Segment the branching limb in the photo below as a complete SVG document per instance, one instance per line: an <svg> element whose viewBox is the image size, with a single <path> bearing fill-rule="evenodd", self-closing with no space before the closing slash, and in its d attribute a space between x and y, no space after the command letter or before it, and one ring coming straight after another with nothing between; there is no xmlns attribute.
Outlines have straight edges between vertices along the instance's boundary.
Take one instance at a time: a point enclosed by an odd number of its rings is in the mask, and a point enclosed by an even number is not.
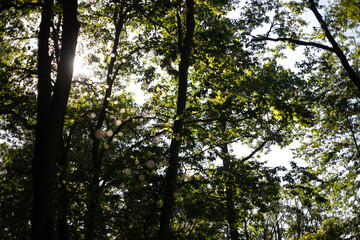
<svg viewBox="0 0 360 240"><path fill-rule="evenodd" d="M336 51L332 48L328 46L318 43L305 41L293 39L291 38L284 38L286 37L280 38L262 37L257 37L252 39L252 41L258 42L259 41L267 41L282 42L286 42L293 43L298 45L307 46L311 46L323 49L331 52L335 52Z"/></svg>
<svg viewBox="0 0 360 240"><path fill-rule="evenodd" d="M268 142L272 139L274 135L276 136L281 130L281 129L280 127L277 131L268 137L257 147L247 156L241 159L241 162L244 162L250 159L251 158L257 153L263 149Z"/></svg>
<svg viewBox="0 0 360 240"><path fill-rule="evenodd" d="M337 55L352 82L356 85L359 91L360 89L360 78L357 74L355 70L351 67L344 53L341 49L331 33L327 25L319 12L315 3L314 0L309 0L310 5L309 7L310 9L314 14L324 32L326 37L331 44L334 50L333 52Z"/></svg>
<svg viewBox="0 0 360 240"><path fill-rule="evenodd" d="M0 4L0 12L1 12L10 8L14 8L19 10L21 9L28 8L39 7L43 5L41 2L36 2L38 3L24 3L20 5L14 4L3 4L5 5Z"/></svg>
<svg viewBox="0 0 360 240"><path fill-rule="evenodd" d="M0 109L0 114L14 115L16 119L20 121L27 130L34 130L36 127L36 125L29 124L26 118L25 118L21 116L13 110Z"/></svg>
<svg viewBox="0 0 360 240"><path fill-rule="evenodd" d="M207 119L202 119L190 120L183 123L186 124L197 122L211 122L218 121L235 122L239 122L243 121L247 119L252 119L249 117L243 117L245 118L233 119L225 119L221 118Z"/></svg>
<svg viewBox="0 0 360 240"><path fill-rule="evenodd" d="M162 28L170 35L172 35L171 31L166 27L158 22L152 19L149 14L145 10L141 8L141 6L129 3L126 1L117 1L121 4L123 4L133 8L139 12L139 13L153 24Z"/></svg>
<svg viewBox="0 0 360 240"><path fill-rule="evenodd" d="M266 145L268 141L264 141L247 156L241 159L241 162L244 162L250 159L257 153L262 150L265 145Z"/></svg>

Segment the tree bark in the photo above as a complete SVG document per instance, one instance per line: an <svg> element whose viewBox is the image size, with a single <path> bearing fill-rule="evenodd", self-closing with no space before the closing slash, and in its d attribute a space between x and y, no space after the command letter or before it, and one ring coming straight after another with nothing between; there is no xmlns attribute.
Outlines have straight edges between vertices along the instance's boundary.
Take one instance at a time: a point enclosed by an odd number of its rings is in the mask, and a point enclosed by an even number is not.
<svg viewBox="0 0 360 240"><path fill-rule="evenodd" d="M66 171L67 164L61 166L59 179L60 185L58 201L59 201L58 224L57 223L58 233L58 239L61 240L68 240L69 238L68 224L67 222L68 218L69 204L69 200L67 196L66 183L65 184L66 179L66 175L65 171Z"/></svg>
<svg viewBox="0 0 360 240"><path fill-rule="evenodd" d="M244 228L245 238L246 240L250 240L250 236L248 230L247 221L248 221L245 216L245 213L244 216Z"/></svg>
<svg viewBox="0 0 360 240"><path fill-rule="evenodd" d="M279 224L279 220L276 219L276 228L277 236L277 240L282 240L282 231Z"/></svg>
<svg viewBox="0 0 360 240"><path fill-rule="evenodd" d="M300 238L302 234L302 227L301 214L301 210L297 209L296 210L296 222L297 226L296 224L297 239L301 239Z"/></svg>
<svg viewBox="0 0 360 240"><path fill-rule="evenodd" d="M160 227L158 233L158 240L168 240L170 237L170 221L173 213L174 201L175 203L174 193L176 189L176 182L179 165L179 153L181 141L174 136L182 137L181 136L184 120L182 115L186 107L187 95L186 97L187 92L188 70L190 63L190 57L195 26L194 13L194 0L186 0L186 5L187 9L186 14L186 33L184 43L179 45L180 51L179 76L179 80L177 102L177 111L176 115L179 119L175 118L173 129L174 137L171 141L170 148L169 164L165 178L165 190L163 198L163 205L160 218ZM180 32L178 41L181 43L181 34Z"/></svg>
<svg viewBox="0 0 360 240"><path fill-rule="evenodd" d="M351 80L360 91L360 78L356 72L350 65L345 55L334 38L327 26L320 13L319 13L315 3L314 0L309 0L310 4L310 9L314 14L318 21L322 29L325 33L325 35L328 40L331 44L333 48L333 52L337 55L343 66L348 75Z"/></svg>
<svg viewBox="0 0 360 240"><path fill-rule="evenodd" d="M68 194L66 187L67 170L68 162L68 155L70 144L69 140L66 148L64 142L62 148L60 151L60 157L58 161L59 171L58 183L60 184L58 197L57 230L57 240L69 240L69 233L67 220L68 220L69 205L69 201Z"/></svg>
<svg viewBox="0 0 360 240"><path fill-rule="evenodd" d="M227 220L230 230L230 239L232 240L236 240L240 239L239 233L237 228L237 224L236 211L234 202L233 183L231 179L232 169L231 164L231 160L229 154L228 146L227 145L223 145L222 147L221 145L223 165L225 172L225 182L226 192L225 191L226 198L226 216ZM229 175L226 174L229 173Z"/></svg>
<svg viewBox="0 0 360 240"><path fill-rule="evenodd" d="M32 227L32 239L41 239L41 235L45 238L51 239L52 220L51 217L51 206L49 197L51 194L47 185L48 181L44 181L45 176L44 173L45 168L44 163L46 161L44 153L47 120L51 98L52 89L51 78L51 58L49 55L49 47L50 29L52 24L53 10L53 0L45 0L42 9L40 26L38 40L38 87L37 110L37 122L35 136L35 143L34 156L32 165L33 185L33 204Z"/></svg>
<svg viewBox="0 0 360 240"><path fill-rule="evenodd" d="M79 24L77 18L77 0L73 0L63 1L63 14L64 18L61 54L58 68L57 77L53 91L51 83L51 60L49 54L49 41L53 2L49 0L44 3L39 35L38 64L39 79L38 86L38 97L37 124L34 157L32 169L33 173L33 178L34 198L33 209L32 236L34 240L45 240L53 239L53 229L52 208L54 185L55 165L58 158L65 113L70 90L73 70L73 63L78 34ZM53 94L51 98L51 91Z"/></svg>

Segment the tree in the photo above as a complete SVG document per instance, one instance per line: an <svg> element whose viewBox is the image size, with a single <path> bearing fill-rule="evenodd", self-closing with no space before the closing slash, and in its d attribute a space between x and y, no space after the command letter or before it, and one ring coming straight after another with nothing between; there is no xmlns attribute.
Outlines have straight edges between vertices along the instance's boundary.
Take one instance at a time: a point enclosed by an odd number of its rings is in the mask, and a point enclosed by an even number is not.
<svg viewBox="0 0 360 240"><path fill-rule="evenodd" d="M354 8L350 1L333 1L326 5L322 5L315 1L290 1L285 8L279 8L278 3L267 3L267 9L256 7L260 11L272 10L274 14L263 14L264 19L258 19L252 23L258 27L260 23L267 22L269 27L269 31L254 37L253 42L274 41L285 42L291 49L301 45L306 46L305 51L307 59L297 64L301 74L308 79L309 86L301 91L310 91L312 95L307 101L313 102L313 108L316 113L313 126L309 129L304 129L303 136L303 145L297 152L297 156L306 159L317 172L317 174L329 183L323 186L324 190L330 198L330 204L332 208L327 211L329 215L341 212L348 211L347 217L356 221L357 215L355 209L351 208L357 200L351 198L358 190L355 183L359 172L355 171L358 160L358 137L357 133L358 105L358 80L359 76L358 47L355 40L358 36L358 15L354 13ZM317 22L311 30L305 27L312 24L305 21L301 14L307 11L315 17ZM346 210L339 206L349 206ZM247 17L252 13L247 11Z"/></svg>
<svg viewBox="0 0 360 240"><path fill-rule="evenodd" d="M285 4L290 10L281 10L282 5L281 1L278 2L266 3L271 11L275 12L274 16L270 22L270 17L265 14L265 18L255 22L255 26L264 23L270 23L270 28L266 33L259 36L255 36L251 41L265 41L286 42L293 48L297 45L313 47L333 53L336 55L346 73L355 86L360 90L360 80L358 71L357 62L352 60L351 51L356 50L352 53L357 53L356 47L351 40L359 33L357 29L357 16L352 14L351 7L347 9L336 7L340 5L349 7L347 0L343 1L334 1L328 8L328 13L325 14L326 19L319 13L319 8L323 8L316 0L309 0L307 1L291 1ZM294 23L301 29L309 23L297 16L301 14L307 9L311 10L320 26L320 30L314 30L315 39L307 34L294 29ZM315 40L320 38L321 39L325 38L330 43L331 47ZM348 11L349 18L345 22L340 13L347 14ZM346 32L353 28L355 36L348 36ZM353 45L355 49L349 49L349 43ZM344 24L342 28L337 20L339 20ZM258 2L254 1L255 7L261 6L256 3ZM248 9L246 13L253 14ZM270 37L273 33L277 37ZM259 11L266 11L264 8ZM340 44L344 45L341 49Z"/></svg>
<svg viewBox="0 0 360 240"><path fill-rule="evenodd" d="M170 148L169 165L166 176L165 183L165 189L162 212L160 222L159 234L158 239L163 240L169 239L170 235L169 226L174 204L174 196L176 188L177 173L179 166L179 157L180 141L175 137L177 136L181 138L184 119L181 115L185 112L187 98L186 95L187 93L188 69L190 65L190 58L193 41L194 29L195 29L194 10L194 0L187 0L185 8L186 20L185 37L183 34L180 16L178 16L178 42L180 54L180 60L178 73L179 75L178 86L177 107L173 129L174 136L171 141Z"/></svg>
<svg viewBox="0 0 360 240"><path fill-rule="evenodd" d="M24 1L11 4L0 3L0 18L10 20L7 24L0 22L0 34L10 41L1 42L0 76L1 82L0 98L5 104L0 106L2 134L5 140L1 145L0 170L1 238L28 239L32 229L34 239L86 239L176 239L295 239L311 237L357 236L358 210L350 193L356 194L357 122L357 90L343 79L345 71L335 55L325 52L321 56L308 51L308 61L302 63L302 71L295 73L279 65L277 59L280 55L262 47L262 42L251 41L248 34L267 18L263 10L275 11L272 29L281 37L288 37L285 21L297 16L279 10L277 2L264 5L265 1L252 1L254 8L242 7L247 16L255 15L246 21L229 19L226 14L235 7L236 1L105 1L57 2L47 0L40 4ZM296 166L283 174L284 168L270 168L256 160L275 144L285 148L291 141L309 133L309 129L316 133L298 154L319 164L313 170ZM136 103L125 87L131 80L140 86L148 97L143 104ZM72 63L76 51L89 66L89 72L72 76ZM41 14L38 51L31 44L37 33L36 21ZM250 153L234 154L234 143L248 146ZM327 170L339 161L344 174ZM357 14L349 11L352 20L345 25L352 30ZM349 217L341 217L338 211L349 205ZM307 5L290 2L290 9L305 9ZM33 153L33 192L31 188L31 157ZM325 19L333 35L336 24ZM354 56L346 59L355 67L357 60ZM343 10L335 7L331 10L338 15ZM31 219L31 204L34 204L33 223ZM328 202L322 201L324 193L330 198ZM311 46L323 46L316 40ZM38 71L34 67L38 53ZM343 201L335 201L335 196L341 196ZM38 81L38 91L33 89ZM295 38L298 43L306 41Z"/></svg>
<svg viewBox="0 0 360 240"><path fill-rule="evenodd" d="M38 87L37 120L35 143L34 157L32 169L33 173L34 199L33 219L32 223L33 239L53 239L52 205L53 197L55 170L55 166L59 153L62 132L67 103L70 90L73 70L73 64L78 34L79 24L77 20L77 1L66 1L62 2L63 17L63 24L61 50L56 80L54 86L52 86L51 66L52 60L49 54L49 48L50 30L52 25L53 7L53 2L50 0L44 2L42 10L42 16L39 33L38 56Z"/></svg>
<svg viewBox="0 0 360 240"><path fill-rule="evenodd" d="M128 17L128 10L121 5L117 6L115 5L113 15L114 26L115 30L113 45L111 53L111 59L107 70L106 79L107 88L104 97L103 103L98 114L99 116L95 127L92 134L92 138L93 142L91 151L93 168L91 175L92 177L90 181L91 192L89 192L89 196L88 216L86 222L86 239L95 239L96 225L96 218L99 214L98 209L100 193L100 178L99 173L102 169L103 155L106 149L105 145L100 147L101 140L102 136L98 136L100 131L101 135L103 125L106 118L107 110L109 104L115 79L117 78L118 70L121 68L122 64L116 67L115 66L118 54L118 48L121 34L123 30L123 27Z"/></svg>
<svg viewBox="0 0 360 240"><path fill-rule="evenodd" d="M32 205L30 199L32 198L31 165L31 155L33 148L33 144L27 144L21 147L19 146L11 148L6 144L10 143L2 143L0 147L1 151L1 163L0 167L1 171L0 190L1 195L0 200L1 209L0 226L1 232L0 237L4 239L30 239L31 233L31 226L30 222Z"/></svg>

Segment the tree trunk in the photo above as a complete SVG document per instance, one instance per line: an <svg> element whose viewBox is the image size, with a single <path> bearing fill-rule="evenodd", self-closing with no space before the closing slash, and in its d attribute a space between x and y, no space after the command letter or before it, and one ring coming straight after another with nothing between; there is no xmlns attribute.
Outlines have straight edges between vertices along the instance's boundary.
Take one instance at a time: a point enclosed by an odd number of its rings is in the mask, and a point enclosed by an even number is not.
<svg viewBox="0 0 360 240"><path fill-rule="evenodd" d="M48 181L44 181L44 168L45 170L44 161L45 163L44 148L47 119L51 98L52 87L51 80L51 58L49 55L49 44L50 30L52 23L53 10L52 12L53 0L45 0L43 6L41 16L41 20L38 39L38 88L37 111L37 120L34 155L32 166L33 184L33 205L32 228L32 234L33 240L42 238L38 236L44 236L44 239L50 239L51 237L52 222L51 215L51 193L47 185Z"/></svg>
<svg viewBox="0 0 360 240"><path fill-rule="evenodd" d="M282 234L281 229L279 224L279 220L276 220L276 227L277 237L278 235L277 240L282 240Z"/></svg>
<svg viewBox="0 0 360 240"><path fill-rule="evenodd" d="M58 197L57 230L57 239L60 240L67 240L69 239L68 230L68 226L67 219L68 221L69 204L68 193L66 187L67 170L68 160L68 156L69 146L70 142L68 142L67 146L62 147L61 154L59 155L61 155L58 162L59 170L59 175L58 182L60 185Z"/></svg>
<svg viewBox="0 0 360 240"><path fill-rule="evenodd" d="M237 224L236 211L234 201L233 187L233 183L231 179L232 169L231 164L231 160L229 154L228 146L226 145L221 146L223 164L225 172L225 183L226 193L225 191L226 197L226 216L227 220L230 230L230 239L233 240L238 240L239 238L239 233L237 228Z"/></svg>
<svg viewBox="0 0 360 240"><path fill-rule="evenodd" d="M102 167L102 157L104 149L102 149L99 153L101 140L97 138L93 132L92 141L93 139L92 152L92 171L90 184L89 203L87 213L85 228L86 235L86 239L91 240L96 239L96 224L97 218L99 211L98 202L101 194L100 183L100 174ZM120 37L125 21L125 13L118 14L117 8L115 8L114 18L115 20L115 32L114 45L111 53L115 56L111 58L109 65L106 79L108 87L106 91L103 103L95 129L101 129L105 120L106 116L106 110L109 104L109 99L111 95L113 84L116 77L113 73L116 59L117 53ZM118 19L119 15L121 17Z"/></svg>
<svg viewBox="0 0 360 240"><path fill-rule="evenodd" d="M300 238L302 234L302 228L301 224L302 226L301 215L301 210L297 209L296 210L296 223L297 239L301 239Z"/></svg>
<svg viewBox="0 0 360 240"><path fill-rule="evenodd" d="M59 149L67 103L70 90L73 70L73 63L78 34L79 24L77 20L77 1L73 0L63 1L63 7L64 23L63 28L61 53L56 82L54 87L52 99L51 96L51 60L49 54L49 39L50 29L52 22L52 10L53 2L49 0L44 3L42 14L42 19L40 24L38 57L38 71L39 75L38 92L37 126L33 164L32 168L33 174L34 199L33 208L32 236L34 240L45 240L53 239L53 230L52 207L54 185L55 165L59 155Z"/></svg>
<svg viewBox="0 0 360 240"><path fill-rule="evenodd" d="M263 233L263 237L264 235L263 239L266 240L268 239L268 233L267 235L268 230L268 226L266 221L263 221L264 228Z"/></svg>
<svg viewBox="0 0 360 240"><path fill-rule="evenodd" d="M181 138L180 140L174 136L181 137L184 119L182 115L186 107L187 95L186 97L187 89L187 82L188 70L190 63L190 57L192 45L195 26L194 15L194 0L187 0L186 3L187 10L186 17L186 36L185 34L184 44L179 44L180 51L179 78L177 105L177 111L176 116L180 118L174 121L173 131L174 135L171 141L170 148L169 164L165 179L165 190L163 200L163 205L160 218L160 226L158 234L158 240L168 240L170 237L170 222L173 212L174 200L174 193L176 189L176 181L179 164L178 159L181 142ZM181 34L179 34L178 42L181 43Z"/></svg>
<svg viewBox="0 0 360 240"><path fill-rule="evenodd" d="M245 238L246 240L250 240L250 236L248 231L247 220L245 216L245 213L244 215L244 228Z"/></svg>
<svg viewBox="0 0 360 240"><path fill-rule="evenodd" d="M59 201L58 218L57 228L58 230L58 239L61 240L67 240L69 239L68 232L68 223L67 225L69 206L69 200L67 196L66 183L65 184L66 179L66 175L64 172L67 170L62 168L64 167L62 165L61 167L59 179L60 185L58 201Z"/></svg>
<svg viewBox="0 0 360 240"><path fill-rule="evenodd" d="M51 198L52 192L48 190L50 189L49 182L45 180L46 176L44 172L47 166L44 165L45 159L44 151L45 147L44 145L45 141L47 126L47 120L51 98L52 87L51 80L51 58L49 55L49 44L50 30L52 23L52 17L53 13L52 9L53 5L53 0L48 0L44 2L41 15L41 20L38 41L38 88L37 111L37 121L34 155L32 167L33 183L33 205L32 228L33 239L41 239L41 235L45 239L51 239L52 231L51 204L52 199Z"/></svg>

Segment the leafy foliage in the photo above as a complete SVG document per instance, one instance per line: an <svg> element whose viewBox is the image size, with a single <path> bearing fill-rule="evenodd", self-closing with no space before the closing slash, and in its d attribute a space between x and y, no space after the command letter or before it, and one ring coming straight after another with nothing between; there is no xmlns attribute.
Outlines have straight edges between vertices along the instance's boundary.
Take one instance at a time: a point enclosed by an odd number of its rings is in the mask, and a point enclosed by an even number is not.
<svg viewBox="0 0 360 240"><path fill-rule="evenodd" d="M186 43L191 28L188 15L191 10L185 1L111 1L79 1L78 16L81 26L76 53L88 70L74 74L65 117L54 177L55 184L52 215L54 220L54 239L129 239L162 239L159 230L165 209L170 157L173 143L179 147L173 195L173 212L169 227L171 239L357 239L359 235L359 183L359 156L358 137L359 93L348 70L322 25L309 29L313 23L307 22L303 15L319 8L326 26L353 70L359 72L359 47L356 42L359 32L359 17L354 0L335 0L322 7L318 1L282 1L252 0L241 6L237 1L194 1L194 31L190 44ZM33 1L17 1L13 4L0 3L0 97L1 130L0 181L0 239L30 239L32 225L33 177L31 170L36 125L38 66L36 42L43 5ZM304 168L292 162L290 170L280 167L271 168L257 159L274 145L286 147L296 139L302 144L296 151L297 156L308 163ZM63 22L62 5L57 1L53 7L49 47L52 79L56 79L62 40ZM306 60L297 63L296 72L281 66L279 61L286 46L295 49L304 44ZM135 101L134 94L128 91L128 85L136 85L146 97L141 103ZM190 46L188 68L183 72L185 48ZM230 19L227 14L236 8L240 13L239 19ZM184 109L179 111L179 93L185 93ZM266 41L284 42L271 49ZM250 150L249 155L236 148L240 145ZM184 88L179 86L184 83L184 73L187 81Z"/></svg>

